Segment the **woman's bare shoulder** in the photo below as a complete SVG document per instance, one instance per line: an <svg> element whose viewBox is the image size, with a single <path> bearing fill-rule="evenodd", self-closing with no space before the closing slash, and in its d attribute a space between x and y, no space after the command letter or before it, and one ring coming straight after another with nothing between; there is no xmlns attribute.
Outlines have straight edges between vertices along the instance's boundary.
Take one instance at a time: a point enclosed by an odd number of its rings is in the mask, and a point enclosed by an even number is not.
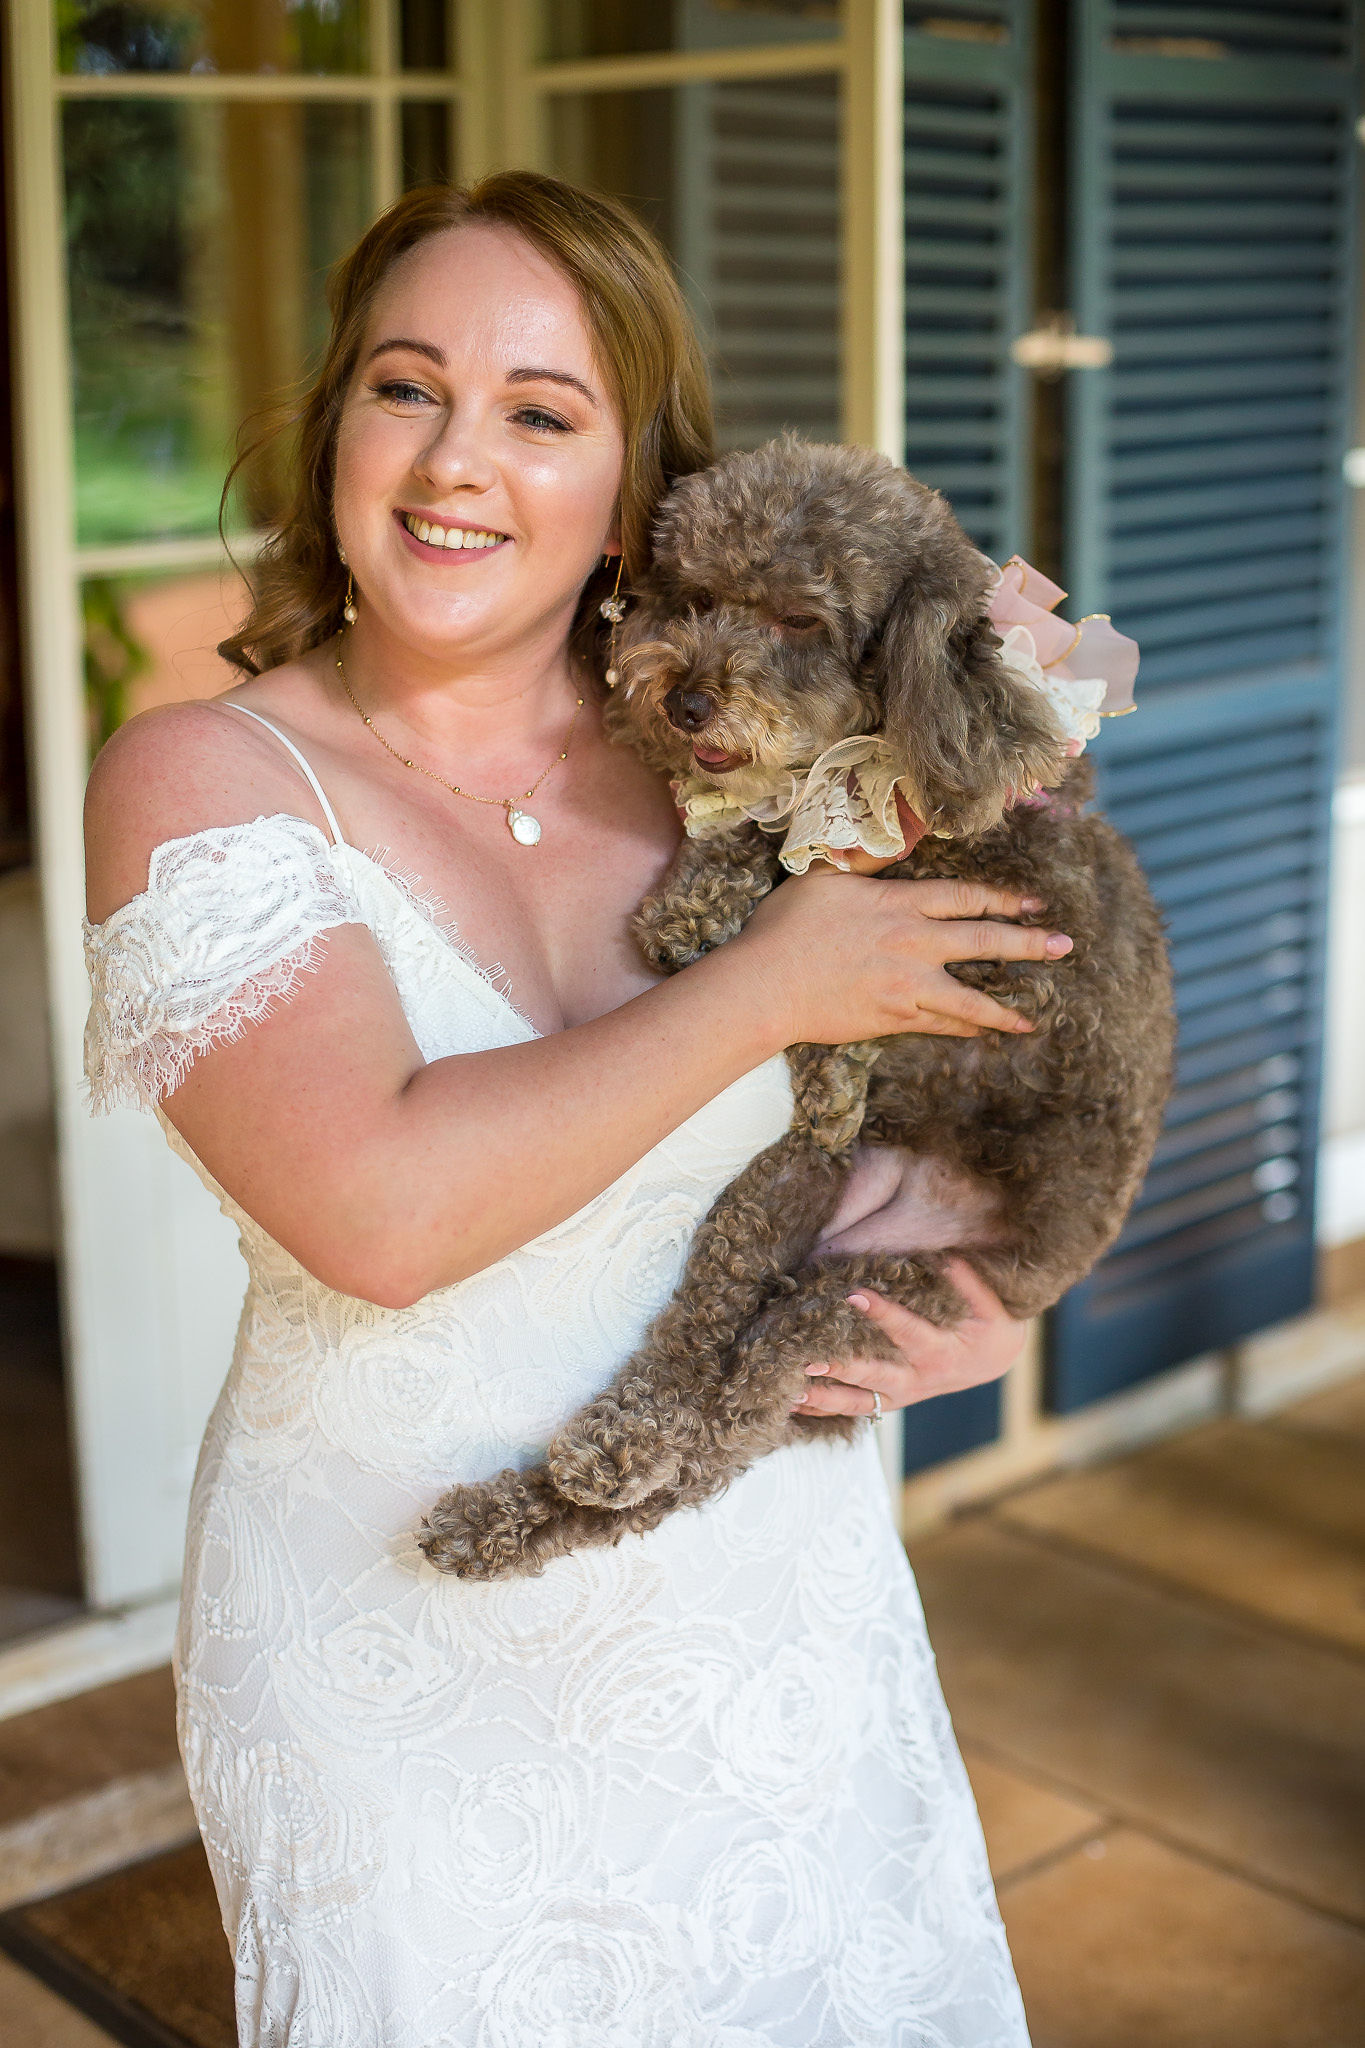
<svg viewBox="0 0 1365 2048"><path fill-rule="evenodd" d="M97 756L86 788L85 825L88 917L96 923L146 888L150 857L157 847L207 828L245 823L263 815L284 811L321 825L317 801L285 749L255 721L230 712L227 697L166 706L137 715L115 733Z"/></svg>

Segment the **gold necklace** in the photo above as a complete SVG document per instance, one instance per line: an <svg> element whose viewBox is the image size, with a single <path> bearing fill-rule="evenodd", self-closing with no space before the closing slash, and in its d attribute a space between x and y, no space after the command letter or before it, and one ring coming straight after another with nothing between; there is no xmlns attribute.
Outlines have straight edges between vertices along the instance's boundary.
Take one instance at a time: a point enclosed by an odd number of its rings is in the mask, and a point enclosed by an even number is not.
<svg viewBox="0 0 1365 2048"><path fill-rule="evenodd" d="M584 702L583 696L578 696L563 748L521 797L488 797L469 792L402 754L385 739L356 700L345 671L341 651L342 634L337 634L336 666L347 696L365 725L379 744L404 766L428 777L458 797L478 803L503 807L510 834L519 845L535 846L542 838L542 827L539 820L520 806L534 797L557 763L566 759L575 724Z"/></svg>

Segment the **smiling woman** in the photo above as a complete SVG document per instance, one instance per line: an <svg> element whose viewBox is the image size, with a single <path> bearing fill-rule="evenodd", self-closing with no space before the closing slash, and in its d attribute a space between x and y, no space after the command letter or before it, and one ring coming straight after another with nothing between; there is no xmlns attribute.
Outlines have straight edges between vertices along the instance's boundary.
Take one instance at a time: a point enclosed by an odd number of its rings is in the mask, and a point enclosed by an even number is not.
<svg viewBox="0 0 1365 2048"><path fill-rule="evenodd" d="M419 191L377 222L335 276L333 336L298 421L292 502L257 564L253 611L224 649L246 678L218 701L155 710L124 725L96 762L87 803L91 1094L149 1104L236 1225L252 1276L237 1351L197 1469L177 1654L183 1752L236 1961L242 2048L522 2048L531 2039L789 2048L931 2037L945 2048L1023 2048L1026 2034L981 1844L870 1435L830 1443L809 1427L699 1512L505 1587L448 1578L424 1560L414 1533L448 1485L534 1464L556 1427L605 1385L673 1294L697 1228L734 1174L787 1134L794 1104L784 1048L917 1030L970 1034L1012 1019L944 967L982 953L1041 958L1047 934L1018 926L1019 897L825 873L784 883L731 943L661 982L631 939L632 914L675 859L680 826L666 781L602 729L601 599L648 559L652 517L672 482L707 462L712 427L699 350L662 252L624 209L548 178L508 173L469 191ZM1003 1371L1020 1335L979 1283L953 1333L869 1298L887 1354L814 1377L801 1415L863 1415ZM802 1900L802 1934L757 1971L735 1928L766 1926Z"/></svg>
<svg viewBox="0 0 1365 2048"><path fill-rule="evenodd" d="M358 366L372 401L415 422L441 408L449 369L445 351L431 334L414 333L400 300L390 303L383 332L365 333L377 285L432 238L465 225L516 233L526 254L539 256L542 272L569 286L585 317L585 361L526 358L535 332L513 324L497 340L506 414L518 414L525 439L549 441L583 429L611 433L610 413L641 424L622 452L618 537L627 577L647 560L649 522L669 479L703 466L713 452L707 372L697 339L662 252L627 208L599 196L591 204L613 225L610 249L598 250L595 225L581 209L552 205L544 195L553 182L514 175L489 178L471 193L436 186L413 193L382 219L334 276L330 293L334 331L319 375L299 416L278 423L246 447L228 483L292 430L298 434L295 498L255 567L256 606L245 625L220 651L251 672L290 657L331 629L344 600L345 572L336 549L331 500L340 450L336 431ZM610 568L586 577L570 636L580 658L594 647L598 604L611 588ZM432 503L395 507L431 523ZM452 305L466 297L460 276L451 276Z"/></svg>

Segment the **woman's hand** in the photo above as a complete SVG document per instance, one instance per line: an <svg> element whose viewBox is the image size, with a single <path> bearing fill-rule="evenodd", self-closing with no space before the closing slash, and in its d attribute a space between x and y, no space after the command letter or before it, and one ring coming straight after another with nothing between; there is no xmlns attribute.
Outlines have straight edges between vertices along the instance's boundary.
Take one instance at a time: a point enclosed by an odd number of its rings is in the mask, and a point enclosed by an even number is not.
<svg viewBox="0 0 1365 2048"><path fill-rule="evenodd" d="M841 1043L908 1032L973 1037L985 1030L1027 1032L1033 1027L999 1002L947 974L947 964L983 960L1055 960L1071 950L1072 941L1065 935L1008 921L1043 910L1041 900L967 881L887 880L841 873L819 864L803 876L790 879L765 899L728 951L742 950L761 976L766 997L787 1018L788 1042Z"/></svg>
<svg viewBox="0 0 1365 2048"><path fill-rule="evenodd" d="M866 1290L847 1298L880 1327L896 1349L892 1360L849 1359L814 1363L806 1368L809 1385L791 1412L802 1417L826 1415L867 1416L877 1412L876 1394L885 1413L999 1378L1017 1359L1023 1347L1025 1325L1011 1319L994 1293L965 1259L951 1258L943 1270L967 1302L968 1317L950 1329L942 1329L897 1304Z"/></svg>
<svg viewBox="0 0 1365 2048"><path fill-rule="evenodd" d="M791 1043L838 1043L905 1032L973 1037L988 1029L1029 1032L1033 1025L980 991L966 988L945 971L948 964L976 960L1059 959L1072 949L1069 936L1003 921L1043 912L1042 900L964 882L870 881L899 857L877 858L859 849L849 853L846 873L817 861L804 877L793 878L760 905L737 943L762 952L769 985L794 1013ZM924 828L897 789L896 805L908 847L922 835ZM818 978L809 972L812 957L822 962Z"/></svg>

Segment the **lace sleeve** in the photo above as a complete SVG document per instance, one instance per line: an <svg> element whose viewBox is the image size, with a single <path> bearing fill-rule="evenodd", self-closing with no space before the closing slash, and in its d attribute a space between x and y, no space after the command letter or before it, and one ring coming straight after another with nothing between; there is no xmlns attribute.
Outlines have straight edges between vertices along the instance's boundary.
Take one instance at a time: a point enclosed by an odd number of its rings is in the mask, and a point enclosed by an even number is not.
<svg viewBox="0 0 1365 2048"><path fill-rule="evenodd" d="M196 1056L265 1017L275 1004L291 995L314 960L319 935L340 924L364 922L347 863L318 828L292 816L278 815L242 825L214 828L168 842L152 854L147 890L83 933L93 997L85 1037L85 1071L92 1109L103 1112L120 1102L152 1106L177 1087Z"/></svg>

